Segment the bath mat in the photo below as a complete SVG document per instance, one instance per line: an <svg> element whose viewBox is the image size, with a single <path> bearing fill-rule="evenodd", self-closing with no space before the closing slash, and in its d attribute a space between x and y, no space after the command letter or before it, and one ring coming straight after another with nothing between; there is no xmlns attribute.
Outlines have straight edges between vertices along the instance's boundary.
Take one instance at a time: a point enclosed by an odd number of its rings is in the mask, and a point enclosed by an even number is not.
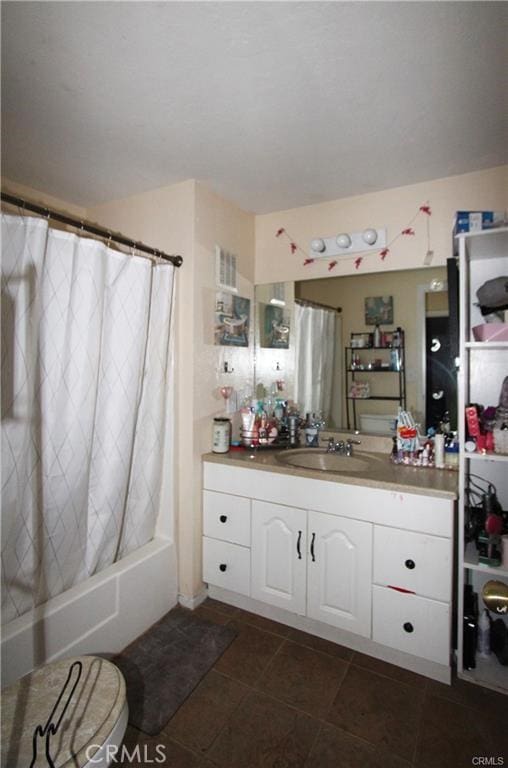
<svg viewBox="0 0 508 768"><path fill-rule="evenodd" d="M190 611L176 607L115 658L114 662L125 677L129 710L129 723L150 736L158 734L204 676L211 668L236 636L238 632L227 626L217 625L193 615Z"/></svg>

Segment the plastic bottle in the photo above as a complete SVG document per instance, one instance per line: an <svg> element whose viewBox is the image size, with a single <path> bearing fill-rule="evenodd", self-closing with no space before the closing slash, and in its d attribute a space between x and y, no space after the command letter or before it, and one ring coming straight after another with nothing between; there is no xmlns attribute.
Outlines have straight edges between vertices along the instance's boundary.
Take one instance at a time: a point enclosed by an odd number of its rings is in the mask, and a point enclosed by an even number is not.
<svg viewBox="0 0 508 768"><path fill-rule="evenodd" d="M490 645L490 621L488 611L485 609L482 613L478 625L478 640L477 644L478 654L484 657L489 656L491 652Z"/></svg>
<svg viewBox="0 0 508 768"><path fill-rule="evenodd" d="M373 346L376 347L380 347L381 345L381 333L379 325L376 324L373 336Z"/></svg>
<svg viewBox="0 0 508 768"><path fill-rule="evenodd" d="M434 462L436 468L444 468L445 464L444 447L444 434L436 434L434 438Z"/></svg>

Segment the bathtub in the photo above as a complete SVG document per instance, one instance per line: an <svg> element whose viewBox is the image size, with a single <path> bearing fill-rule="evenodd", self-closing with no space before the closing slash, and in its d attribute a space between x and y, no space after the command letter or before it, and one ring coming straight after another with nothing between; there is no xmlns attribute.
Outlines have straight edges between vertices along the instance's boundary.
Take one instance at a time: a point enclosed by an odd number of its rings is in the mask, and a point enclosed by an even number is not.
<svg viewBox="0 0 508 768"><path fill-rule="evenodd" d="M1 648L2 660L2 686L6 686L41 664L71 655L117 653L159 619L177 603L177 564L175 543L170 539L156 538L149 543L87 580L14 620L2 628Z"/></svg>

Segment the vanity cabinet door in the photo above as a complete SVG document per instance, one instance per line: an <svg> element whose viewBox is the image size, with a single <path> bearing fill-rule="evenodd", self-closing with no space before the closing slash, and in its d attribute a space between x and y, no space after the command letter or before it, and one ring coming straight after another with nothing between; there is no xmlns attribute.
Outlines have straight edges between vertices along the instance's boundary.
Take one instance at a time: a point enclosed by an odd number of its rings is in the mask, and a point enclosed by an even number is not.
<svg viewBox="0 0 508 768"><path fill-rule="evenodd" d="M308 568L307 613L309 617L370 638L371 629L372 524L365 522L311 511L308 520Z"/></svg>
<svg viewBox="0 0 508 768"><path fill-rule="evenodd" d="M280 505L252 500L251 573L251 597L294 613L305 614L306 599L306 511Z"/></svg>

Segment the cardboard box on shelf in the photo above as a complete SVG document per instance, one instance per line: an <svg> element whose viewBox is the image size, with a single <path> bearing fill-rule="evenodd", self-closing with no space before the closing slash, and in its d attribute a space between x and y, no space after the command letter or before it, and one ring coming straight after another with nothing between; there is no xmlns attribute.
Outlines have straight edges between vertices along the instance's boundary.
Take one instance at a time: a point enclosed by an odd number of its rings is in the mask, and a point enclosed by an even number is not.
<svg viewBox="0 0 508 768"><path fill-rule="evenodd" d="M456 234L473 232L495 227L500 226L505 222L505 213L500 211L458 211L456 214L454 230Z"/></svg>

